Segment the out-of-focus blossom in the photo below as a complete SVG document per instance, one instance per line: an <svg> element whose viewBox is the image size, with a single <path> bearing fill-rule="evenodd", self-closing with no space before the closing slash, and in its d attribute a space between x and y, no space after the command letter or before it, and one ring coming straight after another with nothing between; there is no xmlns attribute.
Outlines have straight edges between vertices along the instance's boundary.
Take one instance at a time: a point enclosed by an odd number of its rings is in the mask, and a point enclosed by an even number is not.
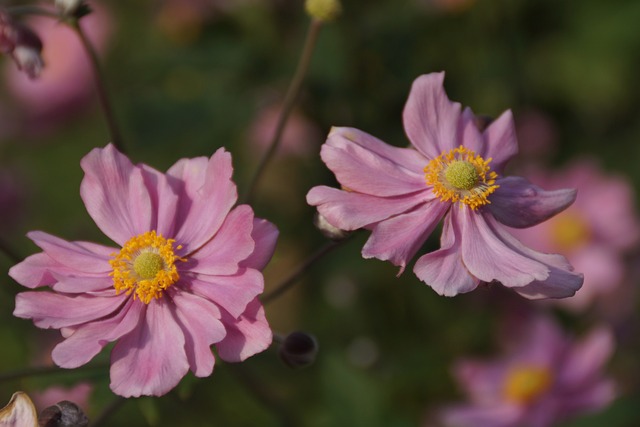
<svg viewBox="0 0 640 427"><path fill-rule="evenodd" d="M38 419L35 407L27 394L20 392L15 392L12 396L10 401L4 408L0 409L0 425L8 427L38 427Z"/></svg>
<svg viewBox="0 0 640 427"><path fill-rule="evenodd" d="M6 54L11 56L17 66L17 69L30 79L34 79L39 77L44 65L41 55L43 45L38 35L28 27L16 21L7 13L0 9L0 53Z"/></svg>
<svg viewBox="0 0 640 427"><path fill-rule="evenodd" d="M635 208L634 193L630 184L624 177L607 175L593 161L579 161L556 173L539 172L529 175L534 183L551 188L570 186L578 189L578 196L575 203L569 209L544 223L528 229L513 230L514 234L527 245L544 252L562 251L566 255L573 265L585 274L584 286L571 298L561 302L567 307L574 309L584 309L598 298L617 289L625 276L624 253L640 241L640 225Z"/></svg>
<svg viewBox="0 0 640 427"><path fill-rule="evenodd" d="M317 20L324 22L329 22L335 20L339 16L342 11L342 5L340 0L305 0L305 8L308 15Z"/></svg>
<svg viewBox="0 0 640 427"><path fill-rule="evenodd" d="M81 408L86 410L88 408L89 398L93 387L87 383L80 383L70 388L58 386L52 386L40 392L32 392L32 398L37 408L45 408L54 405L59 402L64 401L70 401L76 404Z"/></svg>
<svg viewBox="0 0 640 427"><path fill-rule="evenodd" d="M306 198L334 226L345 230L368 229L373 232L362 250L363 257L387 260L400 267L400 274L444 217L441 249L421 256L414 265L414 273L441 295L451 296L473 290L482 282L497 281L528 298L565 297L573 295L583 280L562 256L540 253L524 246L510 234L506 226L529 227L547 219L569 206L575 198L575 190L545 191L520 177L501 176L505 163L518 151L511 111L505 112L482 132L478 129L473 111L449 100L443 88L444 73L420 76L414 83L404 111L405 130L412 144L411 148L400 148L388 145L368 134L353 128L333 128L321 150L322 159L335 174L343 190L321 186L311 189Z"/></svg>
<svg viewBox="0 0 640 427"><path fill-rule="evenodd" d="M85 242L69 242L40 231L29 232L29 237L44 250L11 268L9 275L29 289L47 285L53 290L18 293L14 315L32 319L37 327L59 329L65 339L52 351L53 362L64 368L74 368L89 362L107 343L116 341L111 356L111 389L122 396L161 395L173 388L190 369L198 378L212 374L215 360L210 347L215 344L219 358L231 362L239 362L267 348L271 344L272 334L257 296L263 291L262 270L272 255L278 232L271 223L254 217L252 209L247 204L234 207L238 193L232 179L231 155L221 148L210 158L181 159L164 174L144 164L134 165L109 144L105 149L94 149L80 162L85 174L81 187L81 195L89 213L101 230L121 247L116 248Z"/></svg>
<svg viewBox="0 0 640 427"><path fill-rule="evenodd" d="M615 397L615 388L612 380L604 376L603 368L614 350L614 344L610 332L603 328L596 329L581 341L575 342L564 334L548 317L537 316L525 323L521 330L514 330L515 335L510 337L513 345L503 358L488 361L468 359L457 362L454 366L454 376L470 402L445 408L441 414L445 425L459 427L550 427L567 418L600 410L607 406Z"/></svg>
<svg viewBox="0 0 640 427"><path fill-rule="evenodd" d="M520 151L521 158L526 159L527 163L531 163L533 159L548 158L556 152L558 137L558 131L555 124L551 118L542 111L534 109L528 109L519 113L515 121Z"/></svg>
<svg viewBox="0 0 640 427"><path fill-rule="evenodd" d="M82 111L95 92L91 65L87 55L76 33L66 25L46 17L35 17L28 23L39 32L46 42L42 53L46 66L38 80L30 80L13 68L6 69L7 88L23 112L26 130L30 132L45 131L56 123ZM104 51L110 24L109 15L103 7L95 7L93 13L82 18L79 23L85 31L88 37L99 52Z"/></svg>
<svg viewBox="0 0 640 427"><path fill-rule="evenodd" d="M59 10L62 15L72 15L78 11L80 7L84 4L84 0L55 0L55 7Z"/></svg>

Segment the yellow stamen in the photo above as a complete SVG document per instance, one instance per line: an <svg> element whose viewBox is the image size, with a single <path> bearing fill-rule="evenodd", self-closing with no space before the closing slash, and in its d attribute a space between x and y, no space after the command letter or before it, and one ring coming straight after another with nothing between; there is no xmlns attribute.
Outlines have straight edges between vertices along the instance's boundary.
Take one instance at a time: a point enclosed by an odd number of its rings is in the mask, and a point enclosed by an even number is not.
<svg viewBox="0 0 640 427"><path fill-rule="evenodd" d="M134 293L134 299L138 298L147 305L154 298L162 298L162 293L180 278L174 262L186 260L174 254L174 239L166 239L154 231L150 231L134 237L127 241L118 254L113 254L114 258L110 263L113 269L112 274L116 294L125 291L127 295ZM179 250L182 246L176 246L175 250Z"/></svg>
<svg viewBox="0 0 640 427"><path fill-rule="evenodd" d="M553 218L550 223L553 242L559 247L562 252L574 250L581 247L591 239L591 232L590 227L586 220L580 215L574 212L564 212Z"/></svg>
<svg viewBox="0 0 640 427"><path fill-rule="evenodd" d="M462 146L444 153L431 161L424 169L426 183L433 186L433 193L443 202L461 202L474 209L490 203L488 196L494 192L499 186L494 183L498 175L490 169L489 165L491 158L485 160L480 156Z"/></svg>
<svg viewBox="0 0 640 427"><path fill-rule="evenodd" d="M523 404L527 404L537 399L551 387L553 378L548 369L543 367L530 365L517 366L508 374L504 384L503 392L506 399L512 402Z"/></svg>

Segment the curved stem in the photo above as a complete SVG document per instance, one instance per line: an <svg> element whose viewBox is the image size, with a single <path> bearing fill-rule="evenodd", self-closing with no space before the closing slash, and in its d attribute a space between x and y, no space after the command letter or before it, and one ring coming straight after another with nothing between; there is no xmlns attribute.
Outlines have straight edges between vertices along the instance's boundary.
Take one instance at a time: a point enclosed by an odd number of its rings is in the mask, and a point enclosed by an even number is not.
<svg viewBox="0 0 640 427"><path fill-rule="evenodd" d="M277 126L268 148L256 170L251 180L247 191L243 199L243 203L250 203L258 183L266 167L274 155L278 147L286 124L300 93L303 81L306 76L311 60L312 54L316 44L322 23L320 20L313 19L310 24L307 34L302 52L298 65L284 99L282 109L278 118Z"/></svg>
<svg viewBox="0 0 640 427"><path fill-rule="evenodd" d="M109 364L98 364L94 365L80 367L72 370L70 369L66 369L55 366L35 367L31 367L18 370L11 372L0 373L0 382L14 380L34 376L47 375L65 373L75 373L82 370L94 370L103 369L109 366Z"/></svg>

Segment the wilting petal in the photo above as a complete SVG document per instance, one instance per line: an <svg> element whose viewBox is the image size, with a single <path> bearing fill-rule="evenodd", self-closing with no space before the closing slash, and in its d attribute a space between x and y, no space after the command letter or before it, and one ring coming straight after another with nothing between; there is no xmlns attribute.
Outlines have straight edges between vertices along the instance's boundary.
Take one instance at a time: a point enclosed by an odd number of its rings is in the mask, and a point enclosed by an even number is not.
<svg viewBox="0 0 640 427"><path fill-rule="evenodd" d="M276 245L279 232L276 226L270 222L264 219L254 218L252 233L252 237L255 243L254 251L249 257L240 263L240 267L247 268L252 268L260 271L264 269L270 260L275 250Z"/></svg>
<svg viewBox="0 0 640 427"><path fill-rule="evenodd" d="M469 273L462 261L460 246L460 231L457 223L452 223L450 214L445 217L441 241L441 249L424 255L417 260L413 270L417 277L433 288L439 294L445 296L454 296L460 293L465 293L474 290L478 285L480 281Z"/></svg>
<svg viewBox="0 0 640 427"><path fill-rule="evenodd" d="M510 227L519 228L531 227L548 219L567 208L576 200L576 190L570 189L565 189L550 191L546 191L520 177L508 177L496 180L499 187L490 197L491 202L487 207L498 221Z"/></svg>
<svg viewBox="0 0 640 427"><path fill-rule="evenodd" d="M116 393L124 397L138 397L142 395L163 395L176 386L182 377L187 373L189 366L184 348L185 344L185 337L173 314L165 298L152 300L146 307L146 314L145 319L139 322L136 328L119 340L112 351L111 376L111 389Z"/></svg>
<svg viewBox="0 0 640 427"><path fill-rule="evenodd" d="M226 337L220 342L216 344L220 358L228 362L240 362L268 348L272 341L272 333L266 320L263 307L259 301L256 299L247 305L247 309L239 318L235 319L227 313L223 312L223 316L222 320L227 331Z"/></svg>
<svg viewBox="0 0 640 427"><path fill-rule="evenodd" d="M391 261L394 265L401 267L401 274L409 261L433 231L450 205L435 200L417 207L411 211L393 217L377 224L373 227L371 235L362 250L363 258L374 258Z"/></svg>
<svg viewBox="0 0 640 427"><path fill-rule="evenodd" d="M26 393L20 392L16 392L12 396L10 401L4 408L0 409L0 426L13 427L38 427L38 418L36 409L31 400Z"/></svg>
<svg viewBox="0 0 640 427"><path fill-rule="evenodd" d="M484 135L487 146L485 153L487 158L492 158L491 168L499 174L501 174L505 165L518 151L517 140L512 112L508 110L490 124L484 132Z"/></svg>
<svg viewBox="0 0 640 427"><path fill-rule="evenodd" d="M111 267L109 263L110 256L108 254L113 253L114 249L106 247L101 247L95 244L90 248L99 250L99 252L92 251L83 246L74 242L69 242L49 234L38 231L33 231L26 234L30 239L46 252L47 255L61 264L70 268L78 272L91 273L107 273L111 271Z"/></svg>
<svg viewBox="0 0 640 427"><path fill-rule="evenodd" d="M424 75L417 78L413 83L403 114L404 127L408 137L413 145L430 160L441 154L460 145L457 132L461 110L461 104L449 100L443 88L444 72Z"/></svg>
<svg viewBox="0 0 640 427"><path fill-rule="evenodd" d="M117 151L110 143L103 149L95 148L81 160L81 166L85 173L80 190L81 196L90 215L102 231L115 242L122 245L132 237L151 230L154 225L151 198L145 184L142 170L131 163L127 157Z"/></svg>
<svg viewBox="0 0 640 427"><path fill-rule="evenodd" d="M341 128L333 128L321 150L321 157L329 169L333 171L341 185L355 192L382 197L402 195L422 190L426 185L423 170L428 161L416 151L404 148L399 148L386 145L383 155L379 154L380 148L384 143L365 133L351 129ZM404 163L408 150L415 158L407 167ZM379 152L371 150L369 146L377 147ZM419 164L416 168L415 162Z"/></svg>

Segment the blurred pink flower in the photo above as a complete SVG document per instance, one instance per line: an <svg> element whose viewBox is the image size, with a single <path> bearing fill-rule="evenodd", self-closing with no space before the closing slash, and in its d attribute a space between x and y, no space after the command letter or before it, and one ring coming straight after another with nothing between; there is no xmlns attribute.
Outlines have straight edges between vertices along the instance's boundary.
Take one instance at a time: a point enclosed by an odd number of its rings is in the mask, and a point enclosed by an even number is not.
<svg viewBox="0 0 640 427"><path fill-rule="evenodd" d="M420 76L414 83L404 111L405 130L412 144L412 148L400 148L388 145L370 135L353 128L333 128L321 150L322 159L334 173L343 190L321 186L311 189L306 198L333 225L344 230L367 229L373 231L362 251L363 257L387 260L400 267L400 274L444 216L441 249L419 257L414 267L415 275L442 295L451 296L473 290L482 282L498 281L527 298L563 297L572 296L582 283L582 276L571 272L572 268L562 256L539 253L524 246L509 234L505 226L527 227L540 223L569 206L575 198L575 190L544 191L520 177L501 177L504 165L518 151L511 112L504 113L481 133L474 122L475 116L471 110L449 100L443 88L444 73Z"/></svg>
<svg viewBox="0 0 640 427"><path fill-rule="evenodd" d="M584 309L600 296L611 293L621 284L625 275L624 253L640 241L640 225L635 207L634 192L629 182L624 177L607 175L593 161L579 161L556 173L538 171L530 175L533 182L551 188L570 186L578 189L578 196L575 203L564 212L544 223L528 229L513 230L514 234L524 243L540 251L549 252L561 251L566 255L573 265L585 274L584 286L571 298L561 303L571 309Z"/></svg>
<svg viewBox="0 0 640 427"><path fill-rule="evenodd" d="M505 357L493 361L461 360L454 365L454 376L469 399L469 403L452 406L444 409L441 414L445 425L459 427L549 427L566 418L600 410L607 406L616 397L613 381L605 377L602 370L614 350L613 338L608 330L601 328L594 331L581 341L574 342L562 333L550 319L545 317L535 317L512 337L516 342Z"/></svg>
<svg viewBox="0 0 640 427"><path fill-rule="evenodd" d="M215 343L220 359L231 362L239 362L267 348L271 344L272 334L257 296L264 290L261 271L272 255L278 232L271 223L256 218L248 205L233 206L237 199L237 191L232 179L231 155L221 148L210 158L181 159L164 174L144 164L134 165L111 145L91 152L80 161L85 174L81 187L81 195L89 213L101 230L122 248L116 248L85 242L69 242L40 231L29 232L28 236L43 250L11 268L9 275L26 287L50 286L54 292L39 291L19 293L16 298L15 316L32 319L37 327L59 329L65 339L51 352L54 363L65 368L74 368L87 363L109 342L117 341L111 353L111 389L121 396L161 395L173 388L190 369L198 378L211 375L215 360L210 348Z"/></svg>
<svg viewBox="0 0 640 427"><path fill-rule="evenodd" d="M13 60L16 66L12 69L19 71L30 79L38 78L43 68L43 61L41 56L42 48L42 42L37 34L30 28L15 20L6 12L0 8L0 53L9 55Z"/></svg>
<svg viewBox="0 0 640 427"><path fill-rule="evenodd" d="M543 111L536 109L530 108L520 112L515 121L520 151L521 158L525 159L530 164L532 159L548 158L556 152L558 140L558 130L553 120Z"/></svg>
<svg viewBox="0 0 640 427"><path fill-rule="evenodd" d="M74 403L84 411L86 411L88 407L89 399L92 389L91 385L87 383L80 383L70 388L58 386L52 386L40 392L32 392L31 395L33 401L36 407L42 410L59 402L66 400Z"/></svg>
<svg viewBox="0 0 640 427"><path fill-rule="evenodd" d="M6 69L7 88L20 105L25 116L27 131L34 131L34 126L40 131L45 131L57 122L80 112L94 94L94 86L91 66L86 53L74 31L66 25L46 17L34 17L28 24L42 36L44 43L42 55L46 65L38 79L33 81L12 67ZM95 7L93 13L82 18L80 24L98 51L104 50L106 39L110 29L110 18L104 7Z"/></svg>

